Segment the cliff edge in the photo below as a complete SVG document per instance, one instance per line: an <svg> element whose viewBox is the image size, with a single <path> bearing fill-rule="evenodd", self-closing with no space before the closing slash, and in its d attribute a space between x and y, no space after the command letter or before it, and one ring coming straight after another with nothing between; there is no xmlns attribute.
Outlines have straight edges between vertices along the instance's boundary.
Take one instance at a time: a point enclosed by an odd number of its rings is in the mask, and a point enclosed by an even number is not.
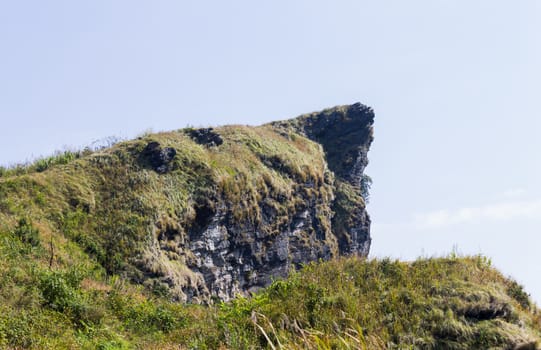
<svg viewBox="0 0 541 350"><path fill-rule="evenodd" d="M370 108L355 103L260 126L228 126L212 128L189 128L143 136L102 149L60 153L26 165L0 170L0 349L197 349L318 348L403 349L539 349L541 334L541 313L521 285L492 268L490 259L482 256L419 259L412 262L365 259L370 247L370 220L365 207L367 153L372 142L374 115Z"/></svg>
<svg viewBox="0 0 541 350"><path fill-rule="evenodd" d="M149 135L117 144L109 148L79 156L65 164L47 166L16 176L0 177L0 226L11 232L23 221L34 223L42 246L51 251L51 265L67 264L71 259L66 248L79 250L81 255L100 264L108 275L119 275L179 301L205 303L215 299L226 300L269 285L273 279L287 276L291 270L311 261L326 260L341 255L367 256L370 244L370 221L361 192L361 183L372 138L373 110L357 103L257 127L234 126L200 129L191 128Z"/></svg>

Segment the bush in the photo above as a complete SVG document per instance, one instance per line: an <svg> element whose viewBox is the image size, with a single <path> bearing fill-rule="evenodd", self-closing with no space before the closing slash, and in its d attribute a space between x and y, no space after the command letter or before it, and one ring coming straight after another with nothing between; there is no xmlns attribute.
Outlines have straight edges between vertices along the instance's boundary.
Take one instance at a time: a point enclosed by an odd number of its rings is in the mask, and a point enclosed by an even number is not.
<svg viewBox="0 0 541 350"><path fill-rule="evenodd" d="M149 299L142 302L135 302L128 296L113 290L109 295L108 302L109 308L123 321L126 326L137 333L142 334L159 331L158 332L167 333L177 328L186 326L186 317L184 313L182 305L168 304L162 304L154 300Z"/></svg>
<svg viewBox="0 0 541 350"><path fill-rule="evenodd" d="M34 341L31 336L32 331L31 326L31 317L24 311L16 315L10 314L7 317L0 319L0 346L3 350L6 345L15 347L16 348L27 348L33 345Z"/></svg>
<svg viewBox="0 0 541 350"><path fill-rule="evenodd" d="M41 276L39 287L41 291L44 301L44 305L49 307L54 310L61 312L71 311L75 311L80 308L81 300L80 296L76 289L78 286L74 279L67 276L63 273L57 272L52 272L50 273L46 273Z"/></svg>
<svg viewBox="0 0 541 350"><path fill-rule="evenodd" d="M171 309L167 308L166 306L158 305L149 301L142 302L129 310L127 316L126 323L133 329L139 332L143 333L159 331L166 333L177 327L183 326L185 324L184 317L178 313L173 313Z"/></svg>
<svg viewBox="0 0 541 350"><path fill-rule="evenodd" d="M39 230L33 226L29 219L21 218L18 223L18 225L13 232L14 235L20 239L23 243L28 244L34 247L38 246L40 244L39 235Z"/></svg>
<svg viewBox="0 0 541 350"><path fill-rule="evenodd" d="M507 294L514 299L525 309L529 310L531 307L529 296L529 294L525 292L523 286L513 280L511 280L507 289Z"/></svg>
<svg viewBox="0 0 541 350"><path fill-rule="evenodd" d="M55 311L63 313L71 319L77 327L92 324L98 324L104 316L103 310L97 306L88 305L80 290L80 285L83 275L76 269L65 272L46 272L40 277L39 286L43 299L43 305Z"/></svg>

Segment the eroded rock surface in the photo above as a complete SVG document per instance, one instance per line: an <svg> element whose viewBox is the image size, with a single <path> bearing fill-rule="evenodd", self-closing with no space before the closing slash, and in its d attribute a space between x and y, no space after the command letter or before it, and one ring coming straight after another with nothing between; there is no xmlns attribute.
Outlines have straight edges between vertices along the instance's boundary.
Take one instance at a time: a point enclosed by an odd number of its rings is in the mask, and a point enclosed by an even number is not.
<svg viewBox="0 0 541 350"><path fill-rule="evenodd" d="M202 128L200 129L194 129L189 132L190 135L197 143L211 147L212 146L218 146L222 144L223 140L219 134L215 132L213 128Z"/></svg>
<svg viewBox="0 0 541 350"><path fill-rule="evenodd" d="M154 141L147 144L141 155L143 159L149 163L156 172L161 173L165 173L170 170L170 166L174 158L177 153L176 149L169 147L162 148L159 142Z"/></svg>
<svg viewBox="0 0 541 350"><path fill-rule="evenodd" d="M306 137L319 144L322 166L317 174L304 173L279 153L264 151L256 139L231 140L210 129L191 130L190 136L198 143L210 146L220 145L224 142L241 142L251 147L256 158L252 167L259 167L285 182L281 191L268 190L274 185L264 182L250 192L240 187L238 198L230 198L210 176L201 194L194 196L194 216L189 222L181 223L177 234L161 229L156 246L169 251L162 259L173 255L184 262L192 275L190 283L180 288L185 293L176 293L179 299L189 301L229 300L239 294L244 294L268 285L273 279L286 276L291 270L311 261L327 260L334 256L351 254L368 256L370 244L370 221L360 189L363 172L368 162L367 153L373 139L372 130L374 115L372 109L360 104L334 108L263 126L264 130L280 135L285 151ZM178 279L158 275L154 275L173 290L178 290ZM193 283L194 279L204 281L202 289L200 283ZM263 176L254 172L253 177Z"/></svg>
<svg viewBox="0 0 541 350"><path fill-rule="evenodd" d="M361 182L365 168L368 164L368 152L373 139L373 131L374 113L371 108L359 103L351 105L338 107L305 115L291 120L272 123L278 128L285 130L293 129L322 145L325 153L329 168L336 176L335 188L336 199L332 204L332 210L335 214L332 223L332 230L339 242L340 254L357 254L363 256L368 256L370 245L370 219L365 207L365 202L362 198L361 191Z"/></svg>

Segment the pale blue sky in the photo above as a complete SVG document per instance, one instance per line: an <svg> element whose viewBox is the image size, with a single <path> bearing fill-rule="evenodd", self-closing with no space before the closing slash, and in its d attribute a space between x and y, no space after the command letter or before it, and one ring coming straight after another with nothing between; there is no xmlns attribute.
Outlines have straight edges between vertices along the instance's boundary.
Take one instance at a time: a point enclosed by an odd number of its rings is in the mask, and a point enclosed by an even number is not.
<svg viewBox="0 0 541 350"><path fill-rule="evenodd" d="M455 247L462 253L482 253L491 257L495 265L524 284L537 301L541 301L541 266L539 262L541 218L541 168L539 161L541 122L541 2L536 0L506 1L485 0L365 1L133 1L26 1L0 1L0 114L1 122L0 164L23 161L68 146L78 147L110 135L131 137L150 128L156 131L181 128L187 125L258 124L357 100L374 107L376 114L376 135L367 172L375 179L369 209L373 219L373 256L391 256L405 259L447 253Z"/></svg>

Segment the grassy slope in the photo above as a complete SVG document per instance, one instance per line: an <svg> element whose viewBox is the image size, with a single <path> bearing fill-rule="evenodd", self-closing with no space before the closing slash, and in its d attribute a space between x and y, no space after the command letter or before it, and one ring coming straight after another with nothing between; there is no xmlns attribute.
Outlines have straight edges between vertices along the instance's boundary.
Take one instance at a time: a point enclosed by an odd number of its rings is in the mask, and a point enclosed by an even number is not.
<svg viewBox="0 0 541 350"><path fill-rule="evenodd" d="M156 233L153 229L158 222L163 227L194 220L194 207L202 188L209 185L240 206L234 212L258 221L257 197L266 192L273 198L286 198L288 205L276 209L286 217L298 200L292 176L322 184L325 173L321 150L316 144L294 134L285 138L268 128L224 127L219 130L227 141L217 149L208 149L193 142L183 131L159 134L119 144L108 150L34 167L17 175L6 172L0 179L0 347L113 349L138 347L162 349L180 344L182 348L250 348L269 347L356 348L414 347L427 348L509 348L514 343L539 337L540 318L520 287L491 268L484 258L428 259L409 264L399 262L346 259L311 265L284 281L277 282L251 299L240 298L232 303L207 307L174 303L158 285L153 289L130 283L121 276L138 273L132 256ZM164 147L171 146L181 150L170 175L159 175L139 163L136 157L149 141L159 141ZM278 158L284 166L281 172L263 165L261 155ZM182 270L183 261L178 259L176 267ZM157 264L157 271L171 267Z"/></svg>
<svg viewBox="0 0 541 350"><path fill-rule="evenodd" d="M501 276L484 257L423 259L412 263L385 260L364 261L356 258L342 259L307 266L284 281L278 281L252 298L239 298L231 303L212 306L184 305L149 295L139 287L128 284L116 277L104 282L82 277L80 267L49 271L40 270L27 254L40 254L15 241L11 246L2 245L2 258L17 259L18 264L3 259L0 316L0 344L6 347L116 349L143 348L166 349L182 348L213 349L221 348L244 349L270 348L371 349L399 348L442 349L513 349L516 345L536 341L541 334L541 317L518 284Z"/></svg>
<svg viewBox="0 0 541 350"><path fill-rule="evenodd" d="M218 148L199 145L190 138L185 130L149 135L141 139L121 143L103 151L70 160L69 164L55 165L39 173L34 165L30 165L26 174L11 176L9 172L0 178L0 232L13 233L21 219L32 223L38 230L39 246L54 256L53 267L60 268L81 262L110 275L121 274L134 279L143 279L142 274L171 275L181 283L197 283L197 277L184 267L187 259L192 258L189 251L171 251L167 259L148 249L161 233L168 231L176 232L174 246L186 239L186 228L195 224L197 208L203 205L215 205L209 198L221 197L230 204L231 222L249 222L255 226L261 221L261 209L258 202L265 198L268 205L273 206L278 214L278 220L267 229L278 230L282 219L286 220L299 203L313 191L330 202L333 190L324 182L324 176L328 175L320 146L297 134L287 138L267 126L257 128L238 126L217 129L226 142ZM164 147L175 147L178 151L168 174L158 174L139 158L142 151L150 141L157 141ZM263 163L267 157L282 165L280 169L274 169ZM43 253L40 267L48 263L50 257ZM316 185L299 187L305 181ZM176 297L183 299L182 291L177 291Z"/></svg>

